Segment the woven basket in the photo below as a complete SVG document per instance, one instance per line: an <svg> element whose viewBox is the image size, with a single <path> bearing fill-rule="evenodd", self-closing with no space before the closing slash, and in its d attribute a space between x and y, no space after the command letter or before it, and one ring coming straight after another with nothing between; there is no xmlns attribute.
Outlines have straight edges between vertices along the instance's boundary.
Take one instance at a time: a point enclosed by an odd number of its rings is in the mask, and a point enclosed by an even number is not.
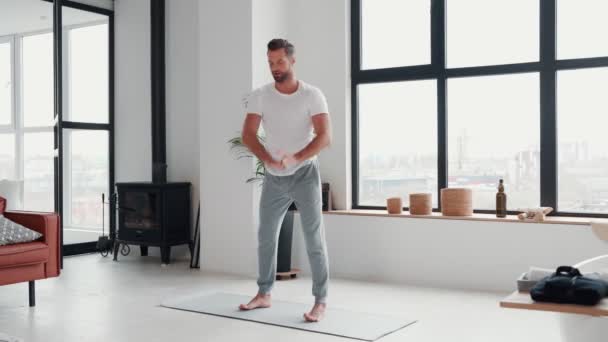
<svg viewBox="0 0 608 342"><path fill-rule="evenodd" d="M430 215L432 212L432 193L414 193L409 195L409 210L411 215Z"/></svg>
<svg viewBox="0 0 608 342"><path fill-rule="evenodd" d="M441 190L441 202L442 214L445 216L470 216L473 214L472 203L472 190L465 188L445 188Z"/></svg>
<svg viewBox="0 0 608 342"><path fill-rule="evenodd" d="M387 210L389 214L401 214L403 205L402 206L402 201L401 197L393 197L387 199Z"/></svg>

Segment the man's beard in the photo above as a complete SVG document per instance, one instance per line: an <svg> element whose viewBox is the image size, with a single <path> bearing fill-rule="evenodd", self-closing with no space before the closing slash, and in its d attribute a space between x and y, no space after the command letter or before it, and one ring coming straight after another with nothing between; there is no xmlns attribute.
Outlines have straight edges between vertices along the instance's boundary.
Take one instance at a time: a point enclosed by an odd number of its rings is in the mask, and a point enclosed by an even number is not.
<svg viewBox="0 0 608 342"><path fill-rule="evenodd" d="M273 77L276 83L281 83L288 79L289 75L289 73L287 72L282 72L284 73L274 74L273 72Z"/></svg>

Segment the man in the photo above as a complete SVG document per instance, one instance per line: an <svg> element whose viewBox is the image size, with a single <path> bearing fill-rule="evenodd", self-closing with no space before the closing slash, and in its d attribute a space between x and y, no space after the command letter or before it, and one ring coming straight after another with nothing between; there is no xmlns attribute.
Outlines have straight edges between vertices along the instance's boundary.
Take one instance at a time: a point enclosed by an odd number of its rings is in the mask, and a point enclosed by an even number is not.
<svg viewBox="0 0 608 342"><path fill-rule="evenodd" d="M258 262L259 266L258 293L249 303L240 305L240 310L249 310L259 308L267 308L271 306L271 291L276 275L276 254L281 222L290 205L294 201L300 215L313 281L312 291L315 301L311 311L303 314L307 322L319 322L325 313L329 275L328 260L322 216L321 184L317 154L331 143L331 130L327 104L324 96L319 89L296 78L294 69L295 59L295 47L285 39L273 39L268 44L267 58L274 81L253 91L246 102L247 112L242 135L243 143L265 164L266 170L260 202L260 219L258 235ZM263 146L257 137L257 133L261 122L265 133L265 142Z"/></svg>

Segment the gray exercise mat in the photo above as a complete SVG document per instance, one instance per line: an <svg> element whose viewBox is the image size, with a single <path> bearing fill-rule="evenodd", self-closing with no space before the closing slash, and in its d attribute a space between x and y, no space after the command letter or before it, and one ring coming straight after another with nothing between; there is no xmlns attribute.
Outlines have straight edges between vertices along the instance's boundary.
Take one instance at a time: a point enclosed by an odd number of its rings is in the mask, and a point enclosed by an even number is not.
<svg viewBox="0 0 608 342"><path fill-rule="evenodd" d="M164 307L256 322L326 334L367 341L374 341L382 337L417 322L410 319L356 312L328 307L324 318L321 322L311 323L305 321L302 314L310 309L310 304L304 304L273 300L271 308L242 311L238 309L239 304L248 302L251 298L248 296L224 293L213 293L165 300L160 305Z"/></svg>

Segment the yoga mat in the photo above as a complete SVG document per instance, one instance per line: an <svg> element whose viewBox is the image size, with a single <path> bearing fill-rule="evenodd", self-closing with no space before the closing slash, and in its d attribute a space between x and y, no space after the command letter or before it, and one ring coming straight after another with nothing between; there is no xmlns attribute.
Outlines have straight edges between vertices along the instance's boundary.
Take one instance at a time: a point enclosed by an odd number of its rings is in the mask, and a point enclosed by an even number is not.
<svg viewBox="0 0 608 342"><path fill-rule="evenodd" d="M22 339L18 338L17 337L8 335L1 332L0 333L0 342L26 342Z"/></svg>
<svg viewBox="0 0 608 342"><path fill-rule="evenodd" d="M250 302L251 296L223 293L208 293L185 297L163 300L161 306L169 308L250 321L319 333L367 341L373 341L417 322L411 319L336 309L329 306L322 321L312 323L304 321L303 314L311 308L311 303L307 304L273 300L271 308L258 309L246 311L242 311L238 309L239 304Z"/></svg>

